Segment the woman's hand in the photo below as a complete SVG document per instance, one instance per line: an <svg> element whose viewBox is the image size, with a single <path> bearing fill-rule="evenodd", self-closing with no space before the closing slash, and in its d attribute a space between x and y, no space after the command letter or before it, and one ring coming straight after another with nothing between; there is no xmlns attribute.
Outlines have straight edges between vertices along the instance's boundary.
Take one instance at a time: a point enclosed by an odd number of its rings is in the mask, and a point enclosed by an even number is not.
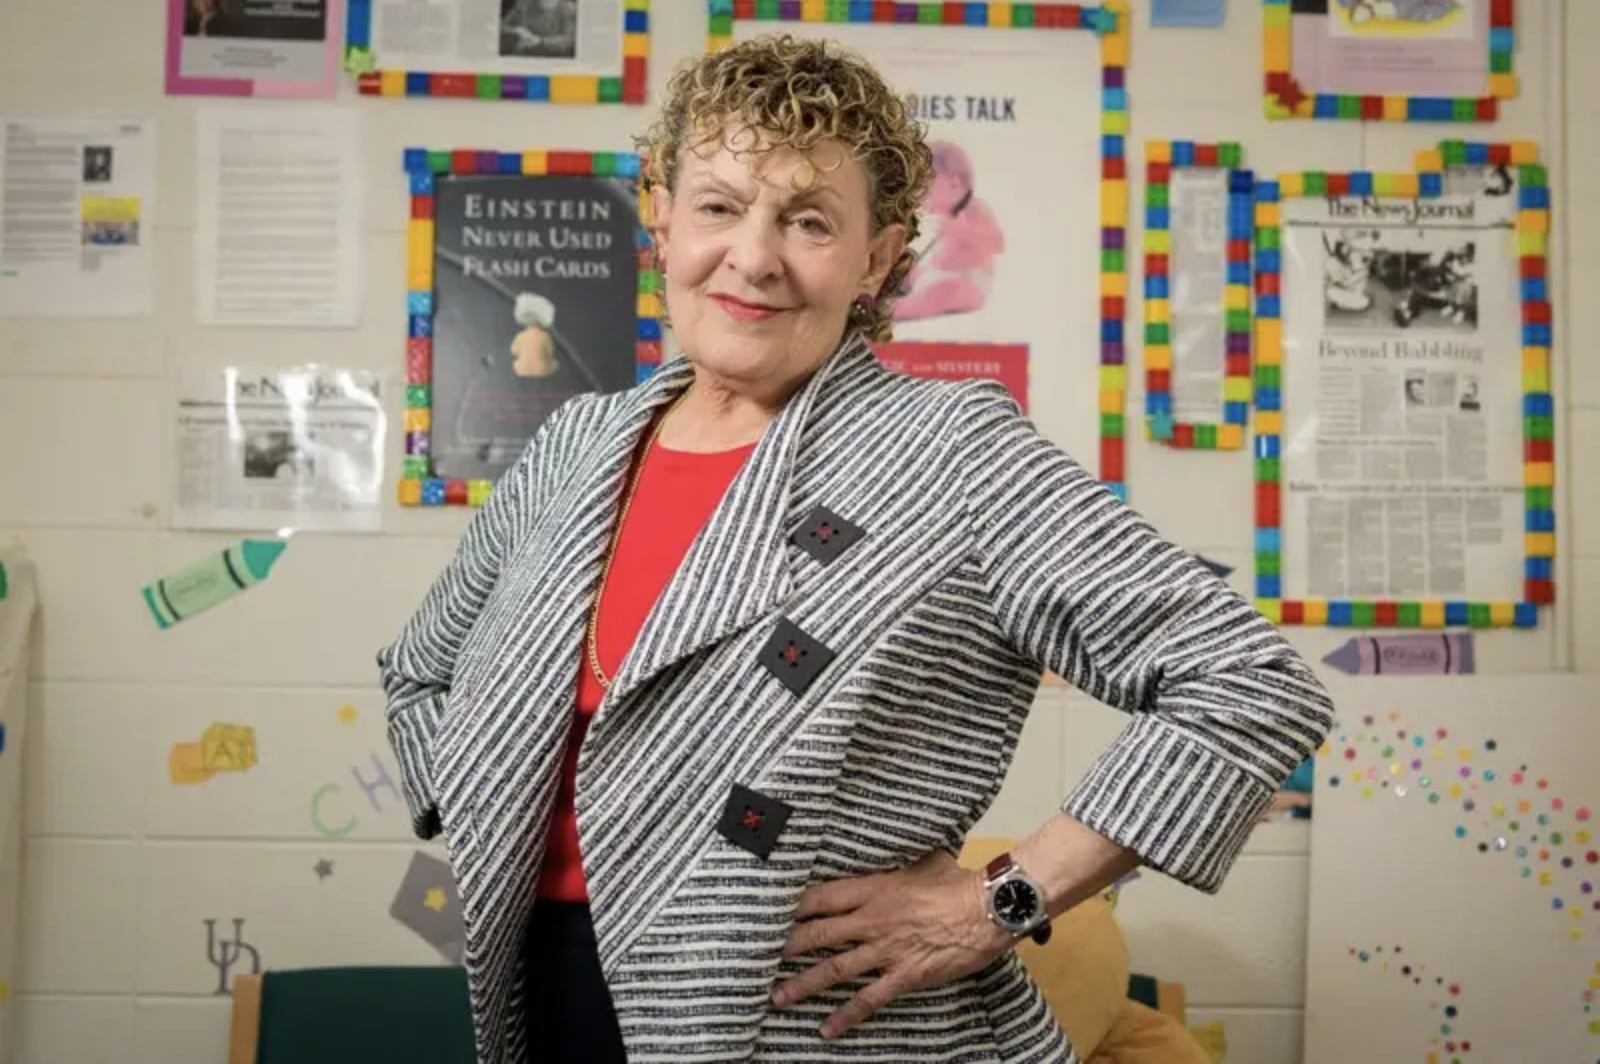
<svg viewBox="0 0 1600 1064"><path fill-rule="evenodd" d="M953 857L939 851L900 871L835 881L810 887L801 897L794 928L782 954L786 957L802 956L823 949L840 950L783 983L773 993L778 1006L797 1003L838 984L875 972L879 975L824 1022L823 1037L835 1038L907 992L941 985L977 971L1013 945L1011 936L988 920L981 872L961 868Z"/></svg>

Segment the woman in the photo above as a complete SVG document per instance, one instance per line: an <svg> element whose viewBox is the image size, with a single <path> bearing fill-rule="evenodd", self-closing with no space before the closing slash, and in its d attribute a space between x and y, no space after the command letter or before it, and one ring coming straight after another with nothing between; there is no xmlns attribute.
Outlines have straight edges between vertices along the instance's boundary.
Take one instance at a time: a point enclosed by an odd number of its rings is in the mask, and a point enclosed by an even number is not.
<svg viewBox="0 0 1600 1064"><path fill-rule="evenodd" d="M550 417L488 500L399 639L380 654L390 729L418 834L445 833L466 923L466 965L482 1062L851 1059L1069 1062L1077 1059L1011 946L1141 864L1213 892L1280 784L1319 744L1332 721L1326 693L1277 631L1193 558L1168 544L1034 428L998 384L917 380L885 371L866 344L889 333L885 294L900 290L930 173L929 151L898 97L858 58L784 37L744 43L681 68L647 137L656 244L680 356L630 392L578 396ZM1131 714L1129 727L1040 830L980 875L959 869L953 855L1000 788L1044 668Z"/></svg>

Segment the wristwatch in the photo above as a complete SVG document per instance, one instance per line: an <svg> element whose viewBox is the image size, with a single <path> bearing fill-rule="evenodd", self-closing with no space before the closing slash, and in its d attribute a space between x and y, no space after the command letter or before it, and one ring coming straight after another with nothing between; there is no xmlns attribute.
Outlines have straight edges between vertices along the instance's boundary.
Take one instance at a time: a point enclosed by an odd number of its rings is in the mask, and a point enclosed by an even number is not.
<svg viewBox="0 0 1600 1064"><path fill-rule="evenodd" d="M1008 852L995 857L986 867L984 884L988 918L1015 938L1029 937L1041 946L1050 939L1051 926L1046 908L1044 892L1037 883L1024 874Z"/></svg>

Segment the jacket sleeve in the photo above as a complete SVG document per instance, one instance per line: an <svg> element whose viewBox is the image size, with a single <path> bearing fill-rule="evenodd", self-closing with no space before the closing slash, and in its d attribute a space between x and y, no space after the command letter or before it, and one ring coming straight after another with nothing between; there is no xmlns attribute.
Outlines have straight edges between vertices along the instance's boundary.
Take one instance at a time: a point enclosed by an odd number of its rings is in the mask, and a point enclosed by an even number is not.
<svg viewBox="0 0 1600 1064"><path fill-rule="evenodd" d="M1149 524L1036 430L1002 386L986 381L967 384L962 419L956 431L969 481L969 507L988 575L996 621L1016 652L1132 718L1065 800L1062 811L1135 853L1149 866L1205 892L1216 892L1276 790L1318 748L1333 724L1332 700L1310 668L1270 622L1191 555L1163 540Z"/></svg>
<svg viewBox="0 0 1600 1064"><path fill-rule="evenodd" d="M540 507L541 470L553 459L547 446L553 424L564 414L565 406L550 415L516 461L496 483L487 501L473 514L451 560L431 584L422 601L395 641L379 650L377 660L381 684L385 692L388 735L401 771L401 787L408 805L414 833L426 840L441 832L432 771L432 738L446 708L459 653L500 575L502 565Z"/></svg>

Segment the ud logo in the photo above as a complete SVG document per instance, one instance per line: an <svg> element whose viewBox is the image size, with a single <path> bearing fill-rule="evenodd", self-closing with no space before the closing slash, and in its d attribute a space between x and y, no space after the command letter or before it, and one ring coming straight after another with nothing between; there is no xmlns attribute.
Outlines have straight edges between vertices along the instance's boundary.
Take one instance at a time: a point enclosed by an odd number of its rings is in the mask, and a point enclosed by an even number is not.
<svg viewBox="0 0 1600 1064"><path fill-rule="evenodd" d="M244 920L240 918L233 918L233 936L231 940L219 939L215 929L217 921L213 919L203 920L207 931L207 947L208 959L218 972L218 986L214 993L218 995L230 995L230 978L236 965L248 952L250 969L248 974L259 975L261 970L259 953L255 947L244 940L242 932Z"/></svg>

